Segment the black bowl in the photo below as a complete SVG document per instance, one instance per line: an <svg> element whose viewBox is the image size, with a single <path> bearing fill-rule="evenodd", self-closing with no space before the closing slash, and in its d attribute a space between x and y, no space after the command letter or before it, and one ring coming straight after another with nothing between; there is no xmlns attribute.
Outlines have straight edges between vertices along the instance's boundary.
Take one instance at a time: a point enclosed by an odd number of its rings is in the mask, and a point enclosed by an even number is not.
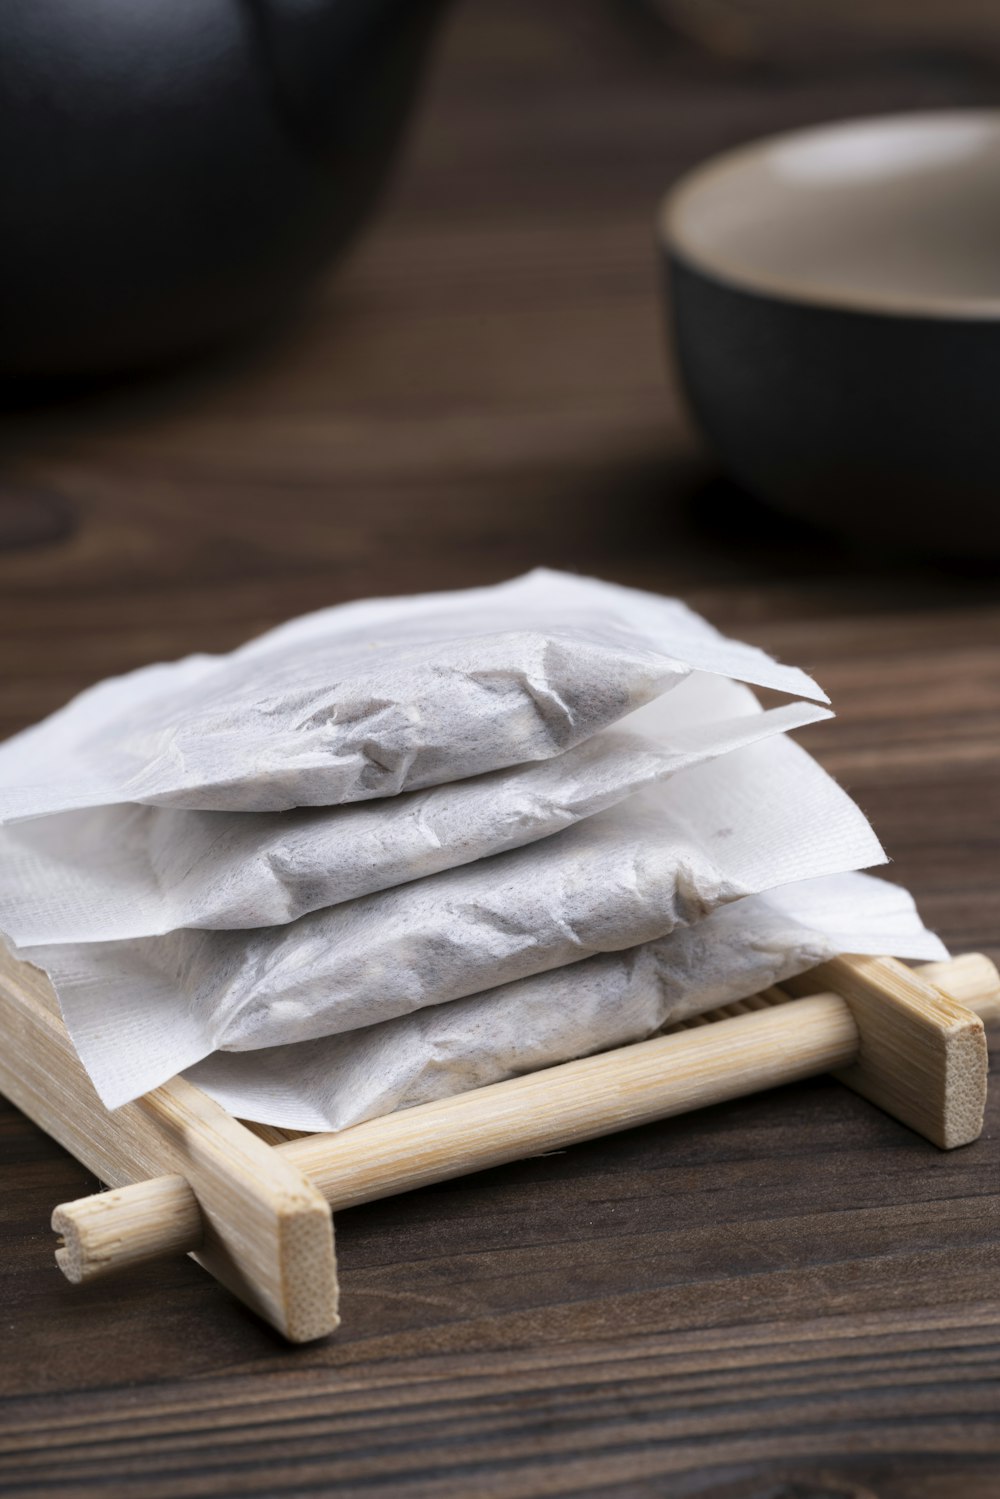
<svg viewBox="0 0 1000 1499"><path fill-rule="evenodd" d="M672 294L674 346L685 390L705 434L728 473L758 497L788 512L878 543L959 555L1000 555L1000 111L961 111L886 117L789 133L720 156L685 176L664 201L660 230Z"/></svg>

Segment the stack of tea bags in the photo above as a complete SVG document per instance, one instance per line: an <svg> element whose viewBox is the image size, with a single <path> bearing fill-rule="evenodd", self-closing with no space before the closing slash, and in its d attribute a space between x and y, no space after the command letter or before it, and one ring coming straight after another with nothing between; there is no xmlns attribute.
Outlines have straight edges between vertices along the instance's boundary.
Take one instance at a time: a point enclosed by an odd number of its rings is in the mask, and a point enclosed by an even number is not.
<svg viewBox="0 0 1000 1499"><path fill-rule="evenodd" d="M930 959L946 956L902 889L854 872L885 859L864 815L786 732L831 715L811 678L719 633L679 602L545 570L490 589L348 604L292 621L224 657L197 656L102 683L0 748L0 927L12 948L50 974L72 1039L104 1103L114 1108L183 1070L239 1116L303 1130L335 1127L649 1035L665 1024L751 993L843 950ZM745 682L794 699L765 713Z"/></svg>

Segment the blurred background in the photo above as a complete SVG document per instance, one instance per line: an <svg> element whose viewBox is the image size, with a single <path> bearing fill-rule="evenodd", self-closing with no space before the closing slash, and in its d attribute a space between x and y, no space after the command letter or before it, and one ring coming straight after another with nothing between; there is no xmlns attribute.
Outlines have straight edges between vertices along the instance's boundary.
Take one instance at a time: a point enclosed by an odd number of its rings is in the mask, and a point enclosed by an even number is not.
<svg viewBox="0 0 1000 1499"><path fill-rule="evenodd" d="M682 171L720 149L787 127L885 111L994 104L1000 96L1000 15L962 0L782 3L776 0L465 0L451 7L411 5L406 29L391 5L369 32L355 7L356 36L326 37L320 0L295 52L275 52L276 110L309 103L312 113L287 125L295 147L282 182L363 171L349 214L253 209L293 272L259 280L236 285L263 252L247 233L226 246L225 274L202 304L208 329L212 303L239 293L250 310L233 335L206 336L203 347L118 356L126 259L111 267L89 310L95 376L76 347L69 372L58 370L60 326L68 328L74 263L96 284L87 203L100 162L82 150L80 191L36 247L48 308L24 346L8 335L0 417L0 649L9 668L0 713L4 735L49 711L90 679L192 649L226 649L284 616L354 596L488 582L541 562L686 595L719 623L823 671L824 628L807 621L872 616L894 607L986 606L998 595L994 569L892 558L776 517L724 480L691 424L667 357L654 221L659 200ZM225 148L225 94L201 68L224 60L224 45L189 6L162 7L183 44L180 72L149 82L151 99L180 88L177 112L207 163ZM245 183L205 176L202 217L225 237L259 180L252 164ZM126 133L109 100L131 71L110 49L100 137L110 152ZM31 104L17 47L5 48L6 99ZM139 189L135 214L121 206L121 244L140 228L152 245L167 229L143 222ZM165 276L205 227L173 224ZM400 151L383 194L378 185L398 118ZM43 179L23 168L14 185L42 203ZM5 201L11 231L23 231L26 201ZM24 302L8 277L8 329ZM259 181L282 166L262 143ZM58 128L71 140L79 122L67 102ZM24 45L52 49L40 21ZM73 38L50 66L73 65ZM170 345L168 317L152 341ZM281 236L294 219L302 240Z"/></svg>

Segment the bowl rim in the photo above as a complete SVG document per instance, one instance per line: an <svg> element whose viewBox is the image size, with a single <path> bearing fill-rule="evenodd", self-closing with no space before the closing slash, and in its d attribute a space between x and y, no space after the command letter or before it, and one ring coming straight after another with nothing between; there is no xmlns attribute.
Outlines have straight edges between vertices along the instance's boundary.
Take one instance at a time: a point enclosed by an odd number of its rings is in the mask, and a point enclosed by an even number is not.
<svg viewBox="0 0 1000 1499"><path fill-rule="evenodd" d="M859 128L983 121L995 127L1000 136L1000 108L974 107L891 112L844 118L769 134L712 155L681 174L660 201L656 222L660 247L692 270L720 282L734 290L800 306L898 318L988 322L1000 319L1000 296L982 297L905 292L893 297L814 282L748 268L736 258L691 245L684 228L684 216L694 195L710 180L750 164L777 147L827 138Z"/></svg>

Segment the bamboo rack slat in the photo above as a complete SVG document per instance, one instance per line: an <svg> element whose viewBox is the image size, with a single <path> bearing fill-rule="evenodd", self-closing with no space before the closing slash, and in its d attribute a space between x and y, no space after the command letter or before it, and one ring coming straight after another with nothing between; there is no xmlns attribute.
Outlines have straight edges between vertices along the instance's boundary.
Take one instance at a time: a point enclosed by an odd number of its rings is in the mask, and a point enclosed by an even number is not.
<svg viewBox="0 0 1000 1499"><path fill-rule="evenodd" d="M892 958L839 957L785 986L794 994L832 987L849 1004L862 1038L858 1059L837 1074L840 1080L944 1150L969 1143L981 1134L985 1099L988 1057L982 1022L944 991Z"/></svg>
<svg viewBox="0 0 1000 1499"><path fill-rule="evenodd" d="M179 1078L112 1113L101 1104L63 1026L51 987L42 972L0 951L0 1091L104 1181L118 1186L178 1172L198 1208L199 1238L196 1258L217 1278L294 1342L323 1336L337 1325L337 1287L331 1214L321 1194L289 1161L254 1135L198 1089ZM61 1263L74 1272L71 1240ZM141 1236L142 1230L133 1212L128 1232Z"/></svg>
<svg viewBox="0 0 1000 1499"><path fill-rule="evenodd" d="M276 1152L306 1175L334 1211L718 1102L827 1070L850 1061L857 1054L858 1034L845 1004L833 995L791 1002L793 1025L770 1009L758 1015L721 1019L717 1024L641 1043L365 1122L340 1132L305 1135L276 1146ZM59 1206L51 1225L65 1239L61 1263L69 1278L78 1283L153 1258L197 1250L202 1238L196 1194L182 1175L172 1175Z"/></svg>

